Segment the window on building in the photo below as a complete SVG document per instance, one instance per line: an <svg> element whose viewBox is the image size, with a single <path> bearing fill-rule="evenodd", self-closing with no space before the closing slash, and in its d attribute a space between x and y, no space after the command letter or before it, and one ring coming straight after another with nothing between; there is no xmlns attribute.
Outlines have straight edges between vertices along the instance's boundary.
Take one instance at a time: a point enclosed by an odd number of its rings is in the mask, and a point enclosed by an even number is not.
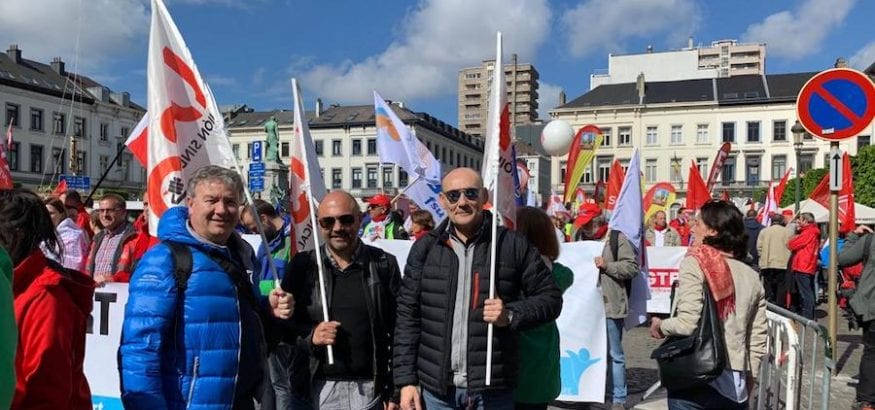
<svg viewBox="0 0 875 410"><path fill-rule="evenodd" d="M43 118L43 109L31 108L30 111L30 130L35 131L40 131L40 132L44 131Z"/></svg>
<svg viewBox="0 0 875 410"><path fill-rule="evenodd" d="M456 164L454 160L454 153L452 149L449 150L449 155L448 159L449 165L453 166L454 165Z"/></svg>
<svg viewBox="0 0 875 410"><path fill-rule="evenodd" d="M362 186L362 169L360 168L352 168L351 172L352 178L352 188L361 188Z"/></svg>
<svg viewBox="0 0 875 410"><path fill-rule="evenodd" d="M444 163L448 163L447 150L447 148L445 147L441 147L441 158Z"/></svg>
<svg viewBox="0 0 875 410"><path fill-rule="evenodd" d="M247 159L251 159L252 157L253 148L253 144L254 143L250 142L248 143L247 144L247 148L246 153L247 151Z"/></svg>
<svg viewBox="0 0 875 410"><path fill-rule="evenodd" d="M657 159L647 159L645 162L645 182L649 183L653 183L657 181Z"/></svg>
<svg viewBox="0 0 875 410"><path fill-rule="evenodd" d="M760 143L760 121L747 121L747 142L752 143Z"/></svg>
<svg viewBox="0 0 875 410"><path fill-rule="evenodd" d="M745 160L745 168L746 184L749 186L758 186L760 179L760 157L756 156L748 156Z"/></svg>
<svg viewBox="0 0 875 410"><path fill-rule="evenodd" d="M735 181L735 171L736 161L735 157L728 157L725 161L722 169L721 176L721 182L723 186L727 186Z"/></svg>
<svg viewBox="0 0 875 410"><path fill-rule="evenodd" d="M109 124L107 123L100 123L99 132L99 141L102 142L106 142L108 141L109 133Z"/></svg>
<svg viewBox="0 0 875 410"><path fill-rule="evenodd" d="M658 127L656 126L648 126L646 129L646 144L649 145L657 145L658 143Z"/></svg>
<svg viewBox="0 0 875 410"><path fill-rule="evenodd" d="M476 169L478 170L482 169L482 165L481 160L477 160L477 164L475 168Z"/></svg>
<svg viewBox="0 0 875 410"><path fill-rule="evenodd" d="M382 179L383 187L393 187L394 167L383 167L382 172Z"/></svg>
<svg viewBox="0 0 875 410"><path fill-rule="evenodd" d="M457 152L456 155L456 162L457 166L462 166L461 156L460 153Z"/></svg>
<svg viewBox="0 0 875 410"><path fill-rule="evenodd" d="M604 147L608 147L612 146L611 138L612 134L612 128L604 128L602 129L601 129L603 136L602 145L600 145Z"/></svg>
<svg viewBox="0 0 875 410"><path fill-rule="evenodd" d="M355 156L361 156L362 154L362 140L360 139L353 139L352 142L352 155Z"/></svg>
<svg viewBox="0 0 875 410"><path fill-rule="evenodd" d="M565 184L566 182L567 162L568 161L560 161L560 167L559 171L560 173L559 177L560 183Z"/></svg>
<svg viewBox="0 0 875 410"><path fill-rule="evenodd" d="M682 125L671 125L671 144L683 144L683 136Z"/></svg>
<svg viewBox="0 0 875 410"><path fill-rule="evenodd" d="M436 142L434 145L434 150L432 151L436 160L439 161L441 161L440 150L440 148Z"/></svg>
<svg viewBox="0 0 875 410"><path fill-rule="evenodd" d="M870 135L859 135L857 138L857 144L858 150L866 146L869 146L871 142L871 138Z"/></svg>
<svg viewBox="0 0 875 410"><path fill-rule="evenodd" d="M109 162L109 157L106 155L99 155L99 168L102 175L107 170ZM239 145L234 145L239 148Z"/></svg>
<svg viewBox="0 0 875 410"><path fill-rule="evenodd" d="M631 127L618 127L618 145L622 146L626 146L631 145L631 138L632 134Z"/></svg>
<svg viewBox="0 0 875 410"><path fill-rule="evenodd" d="M284 142L282 143L281 144L281 157L289 157L290 153L290 143L288 142Z"/></svg>
<svg viewBox="0 0 875 410"><path fill-rule="evenodd" d="M74 116L74 136L81 138L87 138L87 132L86 121L84 117Z"/></svg>
<svg viewBox="0 0 875 410"><path fill-rule="evenodd" d="M342 154L342 141L340 140L332 140L332 156L341 156Z"/></svg>
<svg viewBox="0 0 875 410"><path fill-rule="evenodd" d="M582 178L583 183L587 184L591 184L594 182L593 179L592 164L589 164L585 169Z"/></svg>
<svg viewBox="0 0 875 410"><path fill-rule="evenodd" d="M697 124L697 133L696 142L701 144L705 144L709 142L709 124Z"/></svg>
<svg viewBox="0 0 875 410"><path fill-rule="evenodd" d="M20 112L20 105L11 103L6 103L6 121L4 125L3 123L3 128L7 128L10 123L13 127L20 128L21 126L19 114Z"/></svg>
<svg viewBox="0 0 875 410"><path fill-rule="evenodd" d="M323 156L324 144L322 140L315 140L314 143L316 154L318 156Z"/></svg>
<svg viewBox="0 0 875 410"><path fill-rule="evenodd" d="M609 157L605 159L600 159L598 162L598 176L600 181L607 182L610 174L611 159Z"/></svg>
<svg viewBox="0 0 875 410"><path fill-rule="evenodd" d="M341 189L342 187L342 176L343 170L340 168L332 168L332 173L331 188L334 189Z"/></svg>
<svg viewBox="0 0 875 410"><path fill-rule="evenodd" d="M57 173L62 174L66 173L66 160L65 150L58 148L52 148L52 171Z"/></svg>
<svg viewBox="0 0 875 410"><path fill-rule="evenodd" d="M735 122L722 122L722 141L726 142L735 143Z"/></svg>
<svg viewBox="0 0 875 410"><path fill-rule="evenodd" d="M798 166L799 170L798 169L799 174L804 174L810 170L814 167L814 154L803 154L799 156L799 162Z"/></svg>
<svg viewBox="0 0 875 410"><path fill-rule="evenodd" d="M53 132L56 134L62 135L66 133L66 129L65 114L56 112L53 112Z"/></svg>
<svg viewBox="0 0 875 410"><path fill-rule="evenodd" d="M700 158L696 158L696 164L700 174L706 181L709 176L708 165L708 158L706 157L698 157Z"/></svg>
<svg viewBox="0 0 875 410"><path fill-rule="evenodd" d="M13 142L7 153L7 161L10 171L19 171L20 146L20 142Z"/></svg>
<svg viewBox="0 0 875 410"><path fill-rule="evenodd" d="M90 174L87 165L86 153L83 151L77 151L76 160L77 172L87 175Z"/></svg>
<svg viewBox="0 0 875 410"><path fill-rule="evenodd" d="M34 173L42 173L44 168L43 161L44 161L43 154L43 146L39 145L30 145L30 171Z"/></svg>
<svg viewBox="0 0 875 410"><path fill-rule="evenodd" d="M407 172L404 170L399 168L399 187L405 187L409 184L408 183L409 178Z"/></svg>
<svg viewBox="0 0 875 410"><path fill-rule="evenodd" d="M428 150L431 151L431 143L430 141L426 141L425 143Z"/></svg>
<svg viewBox="0 0 875 410"><path fill-rule="evenodd" d="M784 119L779 121L773 121L773 141L777 142L780 141L787 141L787 130L786 125L787 123Z"/></svg>
<svg viewBox="0 0 875 410"><path fill-rule="evenodd" d="M130 128L128 127L121 127L121 136L125 138L129 137L130 133Z"/></svg>
<svg viewBox="0 0 875 410"><path fill-rule="evenodd" d="M377 153L377 145L376 140L375 138L371 138L367 140L367 155L376 155Z"/></svg>
<svg viewBox="0 0 875 410"><path fill-rule="evenodd" d="M786 172L787 168L787 155L774 155L772 158L772 165L771 180L778 180L783 177Z"/></svg>
<svg viewBox="0 0 875 410"><path fill-rule="evenodd" d="M367 187L370 188L376 188L377 186L377 167L373 166L368 166L366 170L367 172Z"/></svg>

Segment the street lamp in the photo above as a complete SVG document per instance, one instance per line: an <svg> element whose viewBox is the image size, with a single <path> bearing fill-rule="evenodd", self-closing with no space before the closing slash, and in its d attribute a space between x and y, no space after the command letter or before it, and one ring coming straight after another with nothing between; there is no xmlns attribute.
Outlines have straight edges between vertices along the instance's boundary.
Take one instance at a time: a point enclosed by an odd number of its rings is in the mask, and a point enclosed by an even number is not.
<svg viewBox="0 0 875 410"><path fill-rule="evenodd" d="M806 131L805 129L797 119L792 127L791 131L793 135L793 144L795 152L796 173L795 184L795 214L798 214L800 206L800 169L799 160L803 137Z"/></svg>
<svg viewBox="0 0 875 410"><path fill-rule="evenodd" d="M681 171L680 172L681 166L681 159L677 157L676 151L675 153L674 151L672 159L671 157L672 166L678 178L679 182L679 187L682 192L683 189L683 181Z"/></svg>

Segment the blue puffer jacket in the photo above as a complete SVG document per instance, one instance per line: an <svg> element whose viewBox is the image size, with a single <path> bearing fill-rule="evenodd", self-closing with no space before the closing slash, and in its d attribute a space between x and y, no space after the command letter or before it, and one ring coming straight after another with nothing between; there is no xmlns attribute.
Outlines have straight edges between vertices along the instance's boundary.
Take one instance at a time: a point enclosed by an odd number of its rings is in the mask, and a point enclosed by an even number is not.
<svg viewBox="0 0 875 410"><path fill-rule="evenodd" d="M239 300L234 281L206 253L224 255L244 266L250 273L255 265L252 249L235 234L230 239L243 256L229 254L228 249L202 242L192 236L187 227L188 208L176 207L166 211L159 223L158 238L164 242L168 240L191 246L193 267L185 292L184 306L178 306L172 251L165 245L154 246L143 256L132 275L119 352L119 368L121 379L122 400L126 409L231 409L241 393L241 386L247 391L252 391L260 380L260 369L263 344L261 324L250 303Z"/></svg>

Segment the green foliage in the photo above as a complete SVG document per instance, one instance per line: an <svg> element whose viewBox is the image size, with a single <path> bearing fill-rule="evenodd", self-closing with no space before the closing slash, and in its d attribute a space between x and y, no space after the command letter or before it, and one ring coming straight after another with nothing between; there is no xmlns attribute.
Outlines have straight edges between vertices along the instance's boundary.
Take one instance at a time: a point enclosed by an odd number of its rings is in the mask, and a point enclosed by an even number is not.
<svg viewBox="0 0 875 410"><path fill-rule="evenodd" d="M853 174L855 201L864 205L872 207L875 206L875 146L870 145L864 147L859 150L857 156L851 158L851 166Z"/></svg>
<svg viewBox="0 0 875 410"><path fill-rule="evenodd" d="M800 202L808 198L810 194L821 180L825 176L829 170L822 168L808 170L800 181L801 189ZM785 207L795 203L795 190L796 178L791 178L789 180L781 201L780 202L780 207Z"/></svg>

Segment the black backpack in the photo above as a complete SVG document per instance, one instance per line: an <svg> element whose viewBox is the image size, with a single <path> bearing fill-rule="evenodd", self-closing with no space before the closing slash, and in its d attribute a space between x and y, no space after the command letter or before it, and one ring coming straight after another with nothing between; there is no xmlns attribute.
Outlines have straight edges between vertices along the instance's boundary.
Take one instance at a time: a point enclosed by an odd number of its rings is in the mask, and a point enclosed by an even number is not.
<svg viewBox="0 0 875 410"><path fill-rule="evenodd" d="M191 248L186 245L171 241L161 241L171 250L174 266L174 275L176 283L177 295L177 301L183 301L188 281L192 273L193 267L193 258ZM207 255L216 263L230 276L236 287L238 295L241 299L246 300L257 312L259 306L257 299L251 286L248 285L247 276L239 267L227 259L213 255Z"/></svg>

